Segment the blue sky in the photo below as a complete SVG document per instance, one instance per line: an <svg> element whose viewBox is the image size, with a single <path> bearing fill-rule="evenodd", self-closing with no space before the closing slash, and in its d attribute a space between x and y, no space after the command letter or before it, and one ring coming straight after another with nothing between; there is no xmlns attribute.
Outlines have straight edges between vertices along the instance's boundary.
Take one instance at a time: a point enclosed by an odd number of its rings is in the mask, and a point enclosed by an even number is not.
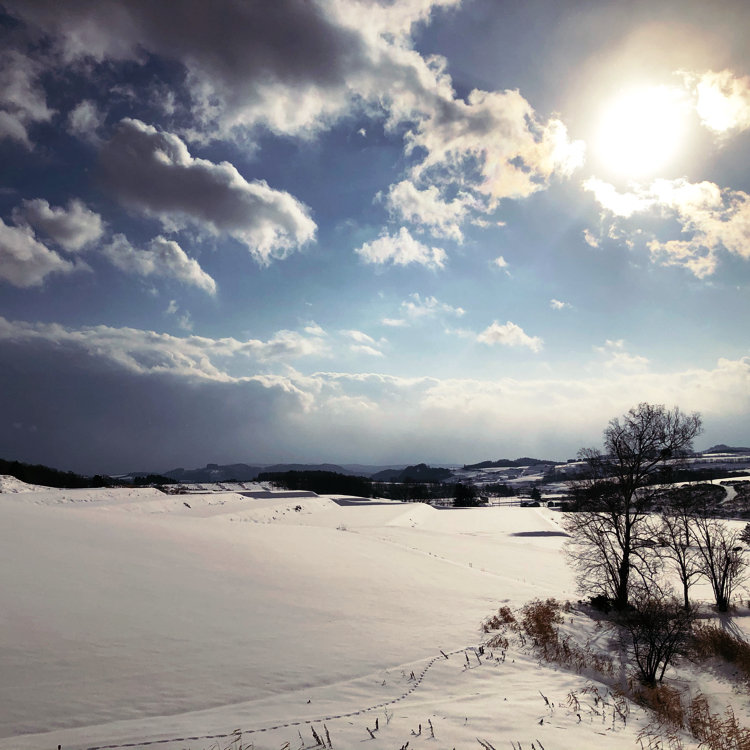
<svg viewBox="0 0 750 750"><path fill-rule="evenodd" d="M706 429L696 446L749 442L750 399L750 63L746 46L750 9L743 2L611 3L473 0L302 0L153 3L146 1L5 2L0 3L0 421L0 456L89 472L157 470L215 462L461 463L505 456L573 457L580 446L597 445L606 422L643 400L702 412Z"/></svg>

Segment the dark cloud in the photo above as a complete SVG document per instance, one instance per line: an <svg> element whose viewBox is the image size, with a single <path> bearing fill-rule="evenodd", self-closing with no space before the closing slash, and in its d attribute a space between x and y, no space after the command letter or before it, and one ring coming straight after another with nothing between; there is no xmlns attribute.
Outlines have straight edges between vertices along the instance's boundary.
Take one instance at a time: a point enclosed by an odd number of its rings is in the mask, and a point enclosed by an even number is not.
<svg viewBox="0 0 750 750"><path fill-rule="evenodd" d="M54 0L42 0L31 3L10 1L9 9L55 38L69 59L84 57L126 59L140 58L145 50L175 58L211 75L227 85L247 86L248 82L272 79L278 82L314 81L321 83L334 83L342 80L359 45L358 36L332 22L320 4L306 0L226 0L210 3L200 0L183 0L178 4L136 0L68 0L62 5Z"/></svg>
<svg viewBox="0 0 750 750"><path fill-rule="evenodd" d="M30 149L31 143L27 129L32 123L49 121L53 113L47 104L46 96L37 79L44 66L39 62L34 60L17 50L7 49L0 54L0 140L7 138L18 142Z"/></svg>
<svg viewBox="0 0 750 750"><path fill-rule="evenodd" d="M57 347L41 341L20 343L5 341L0 344L0 415L0 457L42 463L62 469L94 473L137 471L164 471L183 465L203 465L208 461L250 461L284 455L285 413L293 414L301 408L295 396L279 387L267 387L255 381L226 383L175 377L170 374L135 374L116 363L72 346Z"/></svg>
<svg viewBox="0 0 750 750"><path fill-rule="evenodd" d="M75 265L58 254L36 239L33 230L27 226L18 227L6 225L0 218L0 279L18 287L39 286L50 273L68 273L75 270Z"/></svg>
<svg viewBox="0 0 750 750"><path fill-rule="evenodd" d="M298 94L341 87L354 70L362 68L367 58L360 33L336 22L323 4L302 0L225 0L209 3L202 0L182 0L178 5L148 0L72 0L63 4L48 1L30 3L10 1L8 9L53 39L64 58L70 61L85 59L106 60L145 60L145 52L178 61L185 65L197 108L210 119L214 103L220 99L223 111L233 112L242 121L241 109L267 100L268 90L279 86L296 90Z"/></svg>
<svg viewBox="0 0 750 750"><path fill-rule="evenodd" d="M73 199L69 201L67 208L53 207L44 199L24 200L13 213L14 221L18 224L27 224L40 231L56 243L71 252L77 252L101 237L104 230L103 222L100 216L86 207L82 201Z"/></svg>
<svg viewBox="0 0 750 750"><path fill-rule="evenodd" d="M218 164L191 156L184 142L176 135L160 131L138 120L124 119L119 125L113 137L103 146L100 156L100 173L103 184L125 205L160 218L167 227L192 224L214 234L227 233L244 244L262 264L274 257L280 257L313 238L316 227L305 206L287 192L275 190L264 181L246 181L231 164L224 162Z"/></svg>

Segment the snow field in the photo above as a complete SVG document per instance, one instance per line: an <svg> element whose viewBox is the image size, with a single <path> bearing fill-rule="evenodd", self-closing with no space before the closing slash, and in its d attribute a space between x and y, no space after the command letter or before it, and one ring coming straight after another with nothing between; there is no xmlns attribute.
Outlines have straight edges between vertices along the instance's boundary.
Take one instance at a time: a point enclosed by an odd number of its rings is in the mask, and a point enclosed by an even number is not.
<svg viewBox="0 0 750 750"><path fill-rule="evenodd" d="M611 711L572 712L567 697L591 684L587 678L539 663L532 654L513 645L502 662L499 652L479 660L467 648L485 640L480 623L505 603L514 608L535 597L577 598L572 577L563 557L558 513L541 508L437 509L421 504L339 504L336 497L250 498L231 492L167 495L148 489L128 490L38 491L0 495L0 545L7 561L0 576L0 750L45 748L162 747L168 750L238 749L234 728L243 729L243 747L278 750L288 741L291 748L314 746L311 729L328 728L335 750L357 747L363 741L373 748L474 748L480 738L499 748L517 744L549 750L637 747L637 732L649 719L634 706L627 727ZM578 614L565 628L583 630L604 651L613 647L588 619ZM708 674L704 683L724 700L731 690L720 674Z"/></svg>

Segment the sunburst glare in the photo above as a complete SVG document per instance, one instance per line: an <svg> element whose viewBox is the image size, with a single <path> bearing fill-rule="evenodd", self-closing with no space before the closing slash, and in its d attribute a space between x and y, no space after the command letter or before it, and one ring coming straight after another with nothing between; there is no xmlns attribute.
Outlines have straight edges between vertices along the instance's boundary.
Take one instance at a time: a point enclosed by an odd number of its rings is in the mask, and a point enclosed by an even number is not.
<svg viewBox="0 0 750 750"><path fill-rule="evenodd" d="M677 89L663 85L625 90L606 104L600 117L593 146L594 154L606 168L623 177L637 178L654 176L674 163L685 145L688 116L688 106L683 94Z"/></svg>

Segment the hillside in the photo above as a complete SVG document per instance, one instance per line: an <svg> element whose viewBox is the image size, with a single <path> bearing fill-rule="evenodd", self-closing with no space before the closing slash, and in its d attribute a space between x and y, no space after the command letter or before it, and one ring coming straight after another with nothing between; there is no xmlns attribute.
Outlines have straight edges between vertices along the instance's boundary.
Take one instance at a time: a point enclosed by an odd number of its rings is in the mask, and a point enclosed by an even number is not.
<svg viewBox="0 0 750 750"><path fill-rule="evenodd" d="M474 464L467 464L462 467L467 470L506 467L522 467L538 465L556 465L561 462L544 459L539 459L528 457L522 457L514 460L508 459L500 459L493 461L488 460Z"/></svg>

